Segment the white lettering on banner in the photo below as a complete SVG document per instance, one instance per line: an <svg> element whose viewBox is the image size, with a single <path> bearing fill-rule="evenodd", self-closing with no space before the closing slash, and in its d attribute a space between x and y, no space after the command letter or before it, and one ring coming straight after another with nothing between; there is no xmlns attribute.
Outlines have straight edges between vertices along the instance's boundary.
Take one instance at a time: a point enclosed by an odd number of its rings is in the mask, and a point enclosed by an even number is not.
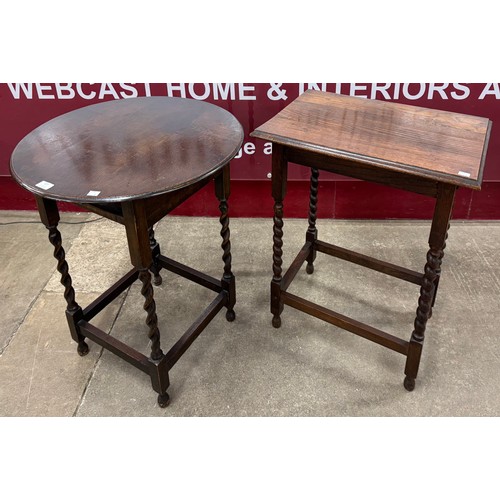
<svg viewBox="0 0 500 500"><path fill-rule="evenodd" d="M208 98L210 94L210 88L209 84L204 83L200 84L196 84L190 83L188 86L188 90L191 97L192 97L196 100L204 100ZM200 86L201 84L204 88L204 93L200 95L195 92L195 87L196 85Z"/></svg>
<svg viewBox="0 0 500 500"><path fill-rule="evenodd" d="M373 99L371 100L376 99L377 95L379 91L385 99L389 100L391 99L390 94L386 90L390 88L391 84L389 83L382 84L374 83L372 86L370 98Z"/></svg>
<svg viewBox="0 0 500 500"><path fill-rule="evenodd" d="M174 97L174 91L178 90L180 93L179 97L185 98L186 97L186 93L185 84L179 84L175 85L171 83L167 83L166 85L167 89L167 95L170 97Z"/></svg>
<svg viewBox="0 0 500 500"><path fill-rule="evenodd" d="M450 98L460 100L467 98L470 94L470 89L466 85L445 83L413 84L407 83L403 84L397 83L372 83L371 87L366 85L355 83L349 84L348 95L365 98L369 96L358 92L370 90L369 95L370 99L374 99L381 98L387 100L398 100L402 91L403 97L410 100L417 100L423 97L427 93L426 99L432 100L438 97L445 100ZM346 93L346 89L341 84L337 83L334 88L335 93ZM299 94L304 88L304 84L299 84ZM411 85L419 85L418 90L414 89ZM448 94L450 88L456 89ZM333 89L326 89L332 91Z"/></svg>
<svg viewBox="0 0 500 500"><path fill-rule="evenodd" d="M238 93L240 101L241 100L256 100L256 96L254 95L248 95L244 94L248 91L251 92L255 91L255 87L252 85L238 84L239 93Z"/></svg>
<svg viewBox="0 0 500 500"><path fill-rule="evenodd" d="M403 96L408 99L411 100L415 100L420 98L425 94L426 86L426 85L421 83L416 85L420 85L420 89L417 94L413 95L414 94L410 94L409 89L410 84L409 83L405 83L404 85L403 83Z"/></svg>
<svg viewBox="0 0 500 500"><path fill-rule="evenodd" d="M255 152L256 148L254 143L252 142L246 142L240 149L237 154L234 158L237 159L241 158L243 154L244 153L248 155L253 155Z"/></svg>
<svg viewBox="0 0 500 500"><path fill-rule="evenodd" d="M85 99L94 99L96 96L96 92L94 91L90 92L90 94L87 94L83 92L82 88L82 84L78 83L76 84L78 95ZM94 84L89 84L92 85Z"/></svg>
<svg viewBox="0 0 500 500"><path fill-rule="evenodd" d="M111 96L115 99L138 97L139 91L133 84L127 84L123 83L116 87L110 83L94 84L96 83L67 83L41 84L9 83L8 86L13 97L17 99L24 97L28 99L33 99L34 95L40 99L73 99L77 96L87 100L91 100L96 98L103 99L107 96ZM151 95L149 84L144 84L146 95ZM95 90L89 90L85 87L91 87L97 85L99 86L98 92ZM116 90L121 88L120 93ZM35 88L35 95L33 91Z"/></svg>
<svg viewBox="0 0 500 500"><path fill-rule="evenodd" d="M251 142L247 142L244 146L243 148L245 153L249 155L253 155L255 152L255 144Z"/></svg>
<svg viewBox="0 0 500 500"><path fill-rule="evenodd" d="M119 84L122 88L122 89L130 91L130 93L126 93L125 91L120 92L121 97L124 98L134 98L138 96L138 90L134 87L132 85L128 85L124 83Z"/></svg>
<svg viewBox="0 0 500 500"><path fill-rule="evenodd" d="M421 99L430 100L465 100L471 96L471 90L467 84L435 83L320 83L299 83L295 88L299 95L309 89L373 99L392 100L406 99L412 101ZM88 100L133 98L141 95L152 96L151 84L119 83L56 83L52 84L30 83L6 83L13 99L51 99L67 100L78 98ZM241 101L256 100L255 85L242 83L165 83L162 91L156 88L154 94L173 97L192 98L198 100L212 99L216 101L223 100L237 100ZM265 97L270 101L284 101L296 97L290 89L292 84L268 83ZM481 100L487 98L500 100L500 83L487 83L477 98L477 90L474 98Z"/></svg>
<svg viewBox="0 0 500 500"><path fill-rule="evenodd" d="M216 83L213 88L214 100L219 100L219 93L222 100L227 100L229 95L231 100L235 99L235 83L222 84L224 83Z"/></svg>
<svg viewBox="0 0 500 500"><path fill-rule="evenodd" d="M52 90L51 86L49 85L43 85L39 83L36 83L35 86L37 90L38 98L41 99L55 99L55 96L51 94L47 95L43 92L47 90Z"/></svg>
<svg viewBox="0 0 500 500"><path fill-rule="evenodd" d="M181 83L176 84L166 83L167 93L168 97L190 97L199 100L204 100L212 96L216 100L222 99L227 100L236 100L236 87L238 90L238 100L256 100L256 96L249 93L255 91L255 86L240 83L240 84L231 83L227 84L216 83L212 84L208 83L187 84ZM203 86L203 91L200 91L200 86Z"/></svg>
<svg viewBox="0 0 500 500"><path fill-rule="evenodd" d="M21 95L21 88L24 93L24 96L28 99L32 99L32 84L16 83L7 83L8 86L14 99L20 99Z"/></svg>
<svg viewBox="0 0 500 500"><path fill-rule="evenodd" d="M32 99L36 96L40 99L72 99L78 97L88 100L97 99L104 99L109 96L117 100L123 98L139 97L139 89L133 83L129 84L123 83L116 85L109 83L58 83L54 84L8 83L8 87L14 99ZM211 84L207 83L192 84L178 83L166 83L166 95L172 97L190 97L200 101L212 97L216 100L256 100L254 85L229 83L228 84L218 83ZM144 95L151 96L151 87L149 83L144 83ZM281 95L287 94L284 90L280 89Z"/></svg>
<svg viewBox="0 0 500 500"><path fill-rule="evenodd" d="M99 99L103 99L105 95L112 95L114 99L118 100L119 98L118 94L117 93L112 84L111 84L106 83L101 85L101 88L99 94Z"/></svg>
<svg viewBox="0 0 500 500"><path fill-rule="evenodd" d="M307 90L310 90L327 91L327 83L322 83L318 85L317 83L299 83L299 96Z"/></svg>
<svg viewBox="0 0 500 500"><path fill-rule="evenodd" d="M428 95L428 99L433 99L433 95L435 91L437 91L443 99L448 99L448 97L445 92L444 90L449 86L449 83L438 84L434 83L430 83L429 86Z"/></svg>
<svg viewBox="0 0 500 500"><path fill-rule="evenodd" d="M497 83L490 83L484 88L479 97L480 100L484 99L487 95L494 95L496 99L500 99L500 93L499 84Z"/></svg>
<svg viewBox="0 0 500 500"><path fill-rule="evenodd" d="M71 83L57 83L55 84L56 94L58 99L73 99L75 96L75 92L73 88Z"/></svg>
<svg viewBox="0 0 500 500"><path fill-rule="evenodd" d="M411 100L415 100L423 97L426 92L426 84L415 84L421 87L415 95L410 88L411 84L389 83L384 84L374 83L371 89L371 99L376 99L378 92L385 100L397 100L400 98L401 86L403 86L403 97ZM428 83L429 87L427 91L427 99L432 100L438 97L445 100L451 98L455 100L463 100L470 96L470 89L467 85L461 84L452 84L446 83L442 84L434 83ZM391 96L390 88L394 85L394 89ZM455 89L450 92L451 88Z"/></svg>
<svg viewBox="0 0 500 500"><path fill-rule="evenodd" d="M267 97L271 100L275 101L276 100L287 100L288 97L286 95L286 90L281 89L281 85L284 85L281 83L270 83L271 87L268 91L267 93Z"/></svg>
<svg viewBox="0 0 500 500"><path fill-rule="evenodd" d="M459 84L453 84L453 87L457 90L463 91L461 95L457 94L458 93L454 91L450 93L453 99L458 100L466 99L470 94L470 88L465 85Z"/></svg>
<svg viewBox="0 0 500 500"><path fill-rule="evenodd" d="M272 154L272 144L271 142L267 142L264 144L264 148L263 151L265 155L269 155Z"/></svg>
<svg viewBox="0 0 500 500"><path fill-rule="evenodd" d="M350 91L349 95L351 96L355 96L363 98L367 98L367 95L360 95L355 92L358 90L367 90L367 86L365 85L361 85L353 83L351 83L350 86Z"/></svg>

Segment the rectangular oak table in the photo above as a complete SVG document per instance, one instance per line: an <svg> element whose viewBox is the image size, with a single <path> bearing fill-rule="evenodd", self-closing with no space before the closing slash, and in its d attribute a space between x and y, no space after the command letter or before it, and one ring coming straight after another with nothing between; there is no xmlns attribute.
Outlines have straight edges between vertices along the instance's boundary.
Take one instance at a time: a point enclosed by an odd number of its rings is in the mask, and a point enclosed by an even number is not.
<svg viewBox="0 0 500 500"><path fill-rule="evenodd" d="M410 391L414 389L420 360L427 320L431 317L436 295L455 193L458 187L480 189L491 124L488 119L460 114L316 91L307 91L270 120L256 129L251 136L273 142L272 167L272 194L274 199L273 276L271 284L271 310L274 327L279 328L284 304L297 309L405 355L406 361L404 387ZM318 240L316 221L319 169L436 198L424 273L420 273ZM306 300L287 291L303 263L307 261L306 271L311 275L317 251L420 285L420 294L413 331L409 342ZM310 207L306 242L286 273L282 276L283 206L287 184L287 166L291 162L311 167Z"/></svg>

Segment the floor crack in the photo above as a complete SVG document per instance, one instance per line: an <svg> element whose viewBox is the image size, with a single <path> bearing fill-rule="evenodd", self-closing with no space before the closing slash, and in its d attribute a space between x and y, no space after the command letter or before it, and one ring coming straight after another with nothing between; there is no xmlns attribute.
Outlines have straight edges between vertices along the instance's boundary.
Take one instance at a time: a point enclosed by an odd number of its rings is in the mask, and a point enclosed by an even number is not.
<svg viewBox="0 0 500 500"><path fill-rule="evenodd" d="M101 347L97 358L86 382L83 390L76 407L71 417L78 417L78 412L82 404L91 381L95 373L98 364L101 358L104 351L104 347ZM127 288L127 289L110 328L109 329L108 336L112 333L117 320L125 303L132 285Z"/></svg>
<svg viewBox="0 0 500 500"><path fill-rule="evenodd" d="M19 323L12 334L7 340L6 344L0 348L0 358L9 346L18 332L31 311L43 292L47 291L46 288L48 284L52 278L54 274L58 273L57 269L54 269L50 274L48 278L44 284L41 288L38 294L33 299L28 306L26 312L23 316ZM68 253L72 246L74 241L79 235L81 231L81 227L80 230L74 237L71 241L68 246L65 246L66 253Z"/></svg>

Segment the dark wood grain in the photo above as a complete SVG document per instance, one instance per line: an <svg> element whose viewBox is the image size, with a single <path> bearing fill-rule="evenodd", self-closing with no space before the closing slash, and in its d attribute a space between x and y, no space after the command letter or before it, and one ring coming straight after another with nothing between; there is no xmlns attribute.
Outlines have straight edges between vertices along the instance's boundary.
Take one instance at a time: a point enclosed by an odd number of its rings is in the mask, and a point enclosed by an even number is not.
<svg viewBox="0 0 500 500"><path fill-rule="evenodd" d="M242 127L232 114L217 106L201 101L169 97L148 97L105 102L85 107L60 116L40 126L25 137L16 147L11 158L11 171L14 178L29 191L53 199L85 203L139 199L176 190L209 176L232 159L239 149L243 139ZM41 180L55 185L46 191L36 186ZM96 196L88 196L91 191L101 192Z"/></svg>
<svg viewBox="0 0 500 500"><path fill-rule="evenodd" d="M362 164L443 180L456 185L480 189L491 122L484 118L394 103L359 98L318 91L307 91L267 122L256 129L251 135L278 144L295 147L333 157L354 160ZM464 176L459 171L469 175Z"/></svg>

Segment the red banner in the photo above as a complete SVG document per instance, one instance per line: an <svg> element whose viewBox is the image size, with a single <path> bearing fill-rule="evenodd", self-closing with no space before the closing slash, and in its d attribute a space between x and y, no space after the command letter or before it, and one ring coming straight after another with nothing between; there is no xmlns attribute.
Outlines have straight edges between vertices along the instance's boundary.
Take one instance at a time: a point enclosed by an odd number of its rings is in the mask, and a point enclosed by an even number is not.
<svg viewBox="0 0 500 500"><path fill-rule="evenodd" d="M208 101L230 111L241 123L245 132L244 145L232 163L232 179L236 181L254 181L267 180L270 174L270 144L249 137L249 133L289 104L301 93L309 88L372 99L384 100L486 117L494 121L484 174L484 183L500 181L500 84L496 83L410 83L256 83L132 83L128 84L104 83L50 83L42 84L20 83L0 83L0 176L9 176L9 159L15 145L29 132L49 119L77 108L108 100L131 98L142 96L173 96ZM305 180L310 175L306 168L291 165L289 176L290 180ZM344 181L332 174L323 173L322 180ZM500 218L500 202L496 205L498 218Z"/></svg>

